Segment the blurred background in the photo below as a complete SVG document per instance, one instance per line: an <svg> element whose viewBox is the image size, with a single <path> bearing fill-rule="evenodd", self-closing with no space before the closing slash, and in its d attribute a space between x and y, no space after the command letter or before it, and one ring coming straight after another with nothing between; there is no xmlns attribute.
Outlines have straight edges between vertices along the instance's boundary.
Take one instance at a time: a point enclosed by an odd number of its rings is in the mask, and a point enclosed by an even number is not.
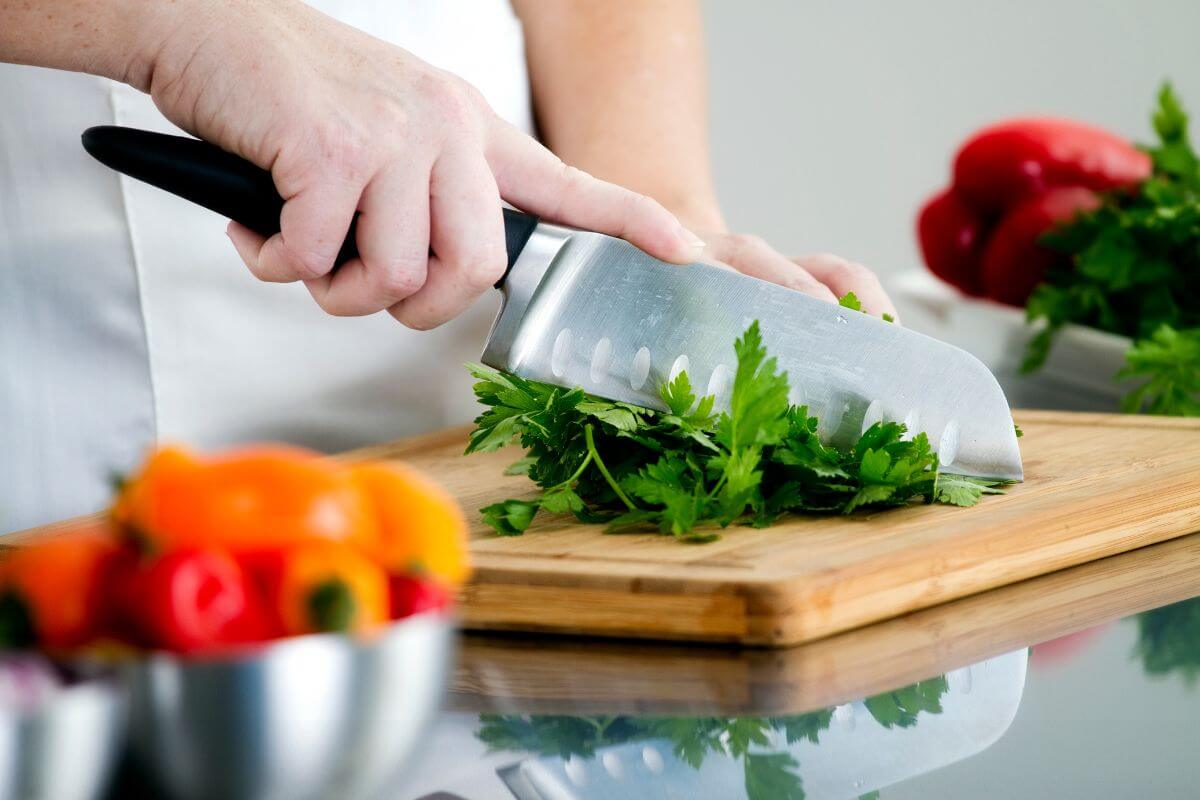
<svg viewBox="0 0 1200 800"><path fill-rule="evenodd" d="M787 254L829 251L863 262L887 278L921 265L912 228L919 203L946 183L952 154L970 132L986 123L1012 115L1047 114L1089 121L1143 142L1150 136L1149 112L1159 83L1169 77L1190 109L1200 112L1200 48L1195 47L1195 32L1200 29L1200 3L1195 0L907 0L756 0L752 3L702 0L710 55L711 121L716 181L730 227L757 233Z"/></svg>

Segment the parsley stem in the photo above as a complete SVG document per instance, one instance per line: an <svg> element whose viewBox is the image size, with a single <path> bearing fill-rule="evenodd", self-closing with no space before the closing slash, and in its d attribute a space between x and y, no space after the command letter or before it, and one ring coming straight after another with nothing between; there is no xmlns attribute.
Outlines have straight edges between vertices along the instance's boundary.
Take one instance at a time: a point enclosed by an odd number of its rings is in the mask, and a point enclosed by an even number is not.
<svg viewBox="0 0 1200 800"><path fill-rule="evenodd" d="M573 474L568 478L555 486L550 488L557 488L563 486L569 486L575 483L582 475L588 466L593 460L594 452L589 452L587 456Z"/></svg>
<svg viewBox="0 0 1200 800"><path fill-rule="evenodd" d="M601 458L595 445L592 425L588 423L585 427L585 437L590 458L594 460L596 465L616 495L627 507L631 511L638 510L636 506L621 489L609 471Z"/></svg>

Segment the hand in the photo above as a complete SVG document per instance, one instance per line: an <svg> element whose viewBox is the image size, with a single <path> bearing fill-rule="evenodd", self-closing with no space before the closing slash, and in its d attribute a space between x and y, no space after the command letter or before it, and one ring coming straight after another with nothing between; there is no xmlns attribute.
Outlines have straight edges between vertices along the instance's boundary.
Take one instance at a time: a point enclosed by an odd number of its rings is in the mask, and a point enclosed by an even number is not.
<svg viewBox="0 0 1200 800"><path fill-rule="evenodd" d="M269 170L284 201L280 233L266 239L235 223L227 232L250 271L263 281L303 281L318 304L332 315L367 315L384 309L410 328L427 329L455 317L501 276L507 264L500 199L543 218L624 238L656 257L676 263L696 260L699 240L657 202L564 165L544 147L497 117L474 88L397 48L337 22L297 1L181 0L172 14L156 10L154 21L163 31L152 53L133 56L127 69L135 86L138 71L158 107L176 124ZM332 272L336 254L357 210L359 257Z"/></svg>
<svg viewBox="0 0 1200 800"><path fill-rule="evenodd" d="M791 258L783 256L762 239L752 235L727 233L720 229L700 230L699 234L706 243L703 258L718 261L746 274L784 286L832 303L852 291L858 298L865 312L877 316L887 314L898 320L896 310L877 277L871 270L862 265L831 254L820 254Z"/></svg>

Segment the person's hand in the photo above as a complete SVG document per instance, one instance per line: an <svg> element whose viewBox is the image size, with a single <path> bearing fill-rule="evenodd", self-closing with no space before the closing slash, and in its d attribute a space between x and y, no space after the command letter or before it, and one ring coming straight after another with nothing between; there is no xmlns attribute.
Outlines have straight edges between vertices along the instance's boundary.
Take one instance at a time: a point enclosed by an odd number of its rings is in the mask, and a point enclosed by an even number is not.
<svg viewBox="0 0 1200 800"><path fill-rule="evenodd" d="M790 258L782 255L760 237L746 234L731 234L721 229L698 228L698 233L706 244L702 258L726 264L742 273L784 286L832 303L853 291L861 303L864 312L877 316L887 314L898 320L896 309L875 274L865 266L831 254L819 254Z"/></svg>
<svg viewBox="0 0 1200 800"><path fill-rule="evenodd" d="M166 116L181 127L270 170L282 197L281 233L266 239L235 223L227 231L250 271L265 282L303 281L319 305L334 315L365 315L385 309L410 328L427 329L455 317L501 276L507 263L500 199L549 220L622 237L663 261L690 262L700 255L699 241L656 201L567 167L547 149L496 116L473 87L399 49L334 20L294 0L184 0L149 11L143 24L157 25L152 52L133 55L127 68L130 81L148 91ZM358 258L333 271L334 258L357 210Z"/></svg>

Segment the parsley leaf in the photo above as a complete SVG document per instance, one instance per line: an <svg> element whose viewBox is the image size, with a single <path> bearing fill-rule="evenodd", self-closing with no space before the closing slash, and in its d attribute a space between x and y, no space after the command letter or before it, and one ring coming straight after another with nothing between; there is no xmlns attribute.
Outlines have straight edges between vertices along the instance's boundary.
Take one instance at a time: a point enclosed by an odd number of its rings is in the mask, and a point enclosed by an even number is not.
<svg viewBox="0 0 1200 800"><path fill-rule="evenodd" d="M839 298L839 306L862 313L866 313L863 308L861 301L854 292L849 292ZM895 323L895 317L887 312L883 312L881 317L884 322Z"/></svg>
<svg viewBox="0 0 1200 800"><path fill-rule="evenodd" d="M539 506L538 502L532 502L509 499L486 507L481 510L483 520L499 534L509 536L515 536L523 534L532 521Z"/></svg>
<svg viewBox="0 0 1200 800"><path fill-rule="evenodd" d="M1136 377L1147 378L1144 383L1124 398L1123 410L1134 413L1169 414L1200 417L1200 327L1181 331L1164 324L1149 337L1136 342L1126 355L1126 366L1118 372L1117 378Z"/></svg>
<svg viewBox="0 0 1200 800"><path fill-rule="evenodd" d="M840 298L839 299L839 305L852 310L861 312L863 310L861 302L854 292L849 292Z"/></svg>
<svg viewBox="0 0 1200 800"><path fill-rule="evenodd" d="M730 412L720 415L716 430L716 441L731 452L759 446L777 444L787 429L788 394L789 388L786 374L778 372L775 358L768 358L757 320L734 345L737 364L730 401Z"/></svg>
<svg viewBox="0 0 1200 800"><path fill-rule="evenodd" d="M483 520L499 534L512 537L527 531L537 513L570 514L585 522L603 522L611 534L650 528L691 543L711 541L728 525L768 526L785 513L851 513L859 509L897 507L916 500L971 506L985 494L999 493L1002 482L940 474L936 455L923 432L909 438L904 424L884 421L869 426L849 449L825 445L818 436L819 422L806 407L790 405L788 379L767 351L757 321L733 344L736 363L728 411L715 414L713 396L698 397L685 370L660 388L664 411L646 409L524 379L475 364L467 366L477 380L474 391L486 409L477 419L466 452L491 451L513 442L526 452L507 472L527 475L542 491L534 498L506 500L481 509Z"/></svg>

